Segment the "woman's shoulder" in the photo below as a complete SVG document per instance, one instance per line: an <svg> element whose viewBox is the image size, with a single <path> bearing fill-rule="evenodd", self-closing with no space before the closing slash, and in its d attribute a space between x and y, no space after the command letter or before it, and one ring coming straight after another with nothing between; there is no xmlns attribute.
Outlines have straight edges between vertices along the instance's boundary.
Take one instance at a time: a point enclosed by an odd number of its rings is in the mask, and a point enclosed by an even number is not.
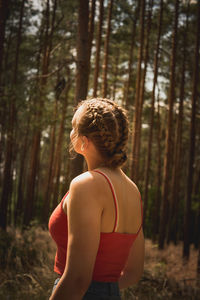
<svg viewBox="0 0 200 300"><path fill-rule="evenodd" d="M139 197L141 197L141 195L139 189L134 181L129 178L131 177L129 177L125 174L124 174L126 178L126 180L129 186L132 191L133 192L135 192L133 193Z"/></svg>
<svg viewBox="0 0 200 300"><path fill-rule="evenodd" d="M87 171L85 172L84 172L74 178L71 182L72 185L86 184L95 183L98 177L98 174L96 172L92 171Z"/></svg>
<svg viewBox="0 0 200 300"><path fill-rule="evenodd" d="M74 178L71 182L70 186L70 190L76 190L79 192L90 192L98 190L100 178L99 174L93 171L87 171L83 173L82 173Z"/></svg>

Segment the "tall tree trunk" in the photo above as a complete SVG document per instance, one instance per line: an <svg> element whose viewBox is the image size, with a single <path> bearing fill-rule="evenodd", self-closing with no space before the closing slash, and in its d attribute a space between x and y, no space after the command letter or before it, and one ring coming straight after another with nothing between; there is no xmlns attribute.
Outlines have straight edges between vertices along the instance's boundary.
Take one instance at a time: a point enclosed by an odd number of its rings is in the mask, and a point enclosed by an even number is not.
<svg viewBox="0 0 200 300"><path fill-rule="evenodd" d="M104 56L103 69L102 86L102 96L105 98L107 95L107 80L108 64L109 46L110 35L111 31L111 20L112 16L113 0L110 0L108 10L107 28L107 29L104 46Z"/></svg>
<svg viewBox="0 0 200 300"><path fill-rule="evenodd" d="M152 144L153 131L154 125L155 99L155 92L157 80L158 70L158 61L159 55L160 41L162 26L163 6L163 0L161 0L160 3L159 21L158 24L158 34L157 39L156 50L154 60L154 76L152 93L151 102L151 113L149 125L149 131L148 150L146 163L145 174L144 193L143 197L144 207L144 226L145 224L145 220L148 204L148 196L149 176L151 168L151 164Z"/></svg>
<svg viewBox="0 0 200 300"><path fill-rule="evenodd" d="M181 168L182 146L182 131L183 109L184 95L185 83L185 79L186 59L187 37L188 27L188 23L189 3L188 5L186 19L186 27L184 32L183 43L183 55L182 64L181 81L180 92L179 109L177 125L176 130L175 144L174 157L174 162L172 176L172 190L170 210L170 220L168 236L168 242L173 240L176 245L177 239L178 226L179 196L180 182L181 172Z"/></svg>
<svg viewBox="0 0 200 300"><path fill-rule="evenodd" d="M0 96L2 95L1 91L2 87L1 85L2 81L1 82L2 76L3 59L4 57L4 48L5 32L7 16L10 2L10 0L4 1L6 0L0 0Z"/></svg>
<svg viewBox="0 0 200 300"><path fill-rule="evenodd" d="M66 116L68 105L68 96L71 86L71 82L69 79L65 93L65 100L63 104L62 115L62 117L58 134L58 139L56 148L55 152L55 156L53 168L52 180L53 184L52 189L53 198L52 203L52 210L57 206L59 197L60 179L61 168L62 158L62 149L64 132ZM70 70L68 70L68 78L70 78ZM70 164L69 162L69 158L66 160L68 160L67 169ZM65 188L66 189L68 189L68 185L66 183ZM69 173L68 171L67 176L69 179ZM64 193L66 193L66 190L65 191Z"/></svg>
<svg viewBox="0 0 200 300"><path fill-rule="evenodd" d="M91 9L89 17L89 22L88 39L88 60L89 64L88 68L88 72L90 75L90 62L92 46L94 30L94 22L95 14L96 4L96 0L92 0L91 3Z"/></svg>
<svg viewBox="0 0 200 300"><path fill-rule="evenodd" d="M120 49L118 48L116 49L115 62L114 78L112 93L113 100L114 99L115 99L116 90L117 86L117 82L119 70L119 63L120 53Z"/></svg>
<svg viewBox="0 0 200 300"><path fill-rule="evenodd" d="M150 0L149 3L149 7L146 32L145 55L144 53L144 66L141 83L140 86L140 92L139 96L140 96L139 102L138 117L138 124L137 133L138 131L137 138L138 138L136 142L137 146L137 151L136 151L138 159L137 169L136 174L136 179L138 182L139 178L139 164L140 152L141 136L142 116L143 107L144 99L145 83L146 77L147 67L149 56L149 46L150 34L151 30L152 16L153 0Z"/></svg>
<svg viewBox="0 0 200 300"><path fill-rule="evenodd" d="M175 14L173 34L172 43L171 65L170 72L170 86L168 102L168 116L166 134L165 148L164 167L163 179L162 192L162 198L161 217L159 237L159 248L162 249L164 248L164 245L168 223L169 204L169 200L168 196L169 192L170 177L171 161L171 150L173 130L173 108L175 97L175 76L176 58L177 36L178 18L179 0L176 0L175 7Z"/></svg>
<svg viewBox="0 0 200 300"><path fill-rule="evenodd" d="M17 82L18 74L19 49L21 44L22 25L24 10L24 6L25 0L23 0L21 4L19 23L17 38L16 52L14 65L13 80L13 86L14 88L13 93L10 98L9 110L8 127L8 131L6 145L6 155L5 160L4 175L2 193L1 203L0 218L0 227L5 230L7 225L7 211L9 203L11 199L12 191L12 162L13 158L14 138L14 128L16 117L16 98L15 91Z"/></svg>
<svg viewBox="0 0 200 300"><path fill-rule="evenodd" d="M52 184L53 175L52 177L54 159L55 145L55 137L56 127L57 111L58 99L55 99L54 110L54 115L53 122L51 130L50 139L50 154L48 166L47 176L45 192L44 197L43 216L43 220L44 224L46 224L48 220L50 207L50 203Z"/></svg>
<svg viewBox="0 0 200 300"><path fill-rule="evenodd" d="M191 205L193 185L194 164L195 150L195 136L196 132L195 130L196 106L198 94L198 90L197 89L199 81L199 59L200 37L200 1L198 1L197 8L198 6L197 15L197 21L196 42L194 62L194 76L193 80L192 101L192 110L191 114L190 133L189 159L188 167L187 182L187 188L185 208L184 219L184 237L183 256L185 259L189 259L190 249L190 227L191 209Z"/></svg>
<svg viewBox="0 0 200 300"><path fill-rule="evenodd" d="M76 105L80 100L85 100L87 96L88 84L89 69L88 52L88 33L89 11L89 0L79 0L79 5L78 28L77 51L77 68L76 81L75 102ZM78 154L75 159L72 160L70 168L70 178L71 180L75 177L82 172L83 166L83 157Z"/></svg>
<svg viewBox="0 0 200 300"><path fill-rule="evenodd" d="M54 191L57 190L59 190L58 186L60 177L60 169L62 153L62 149L64 132L66 116L68 104L68 96L70 89L71 85L71 81L69 80L67 87L65 91L65 97L62 109L62 116L60 126L58 132L58 138L56 147L55 152L53 166L51 184L51 188L53 196L53 203L52 208L54 209L56 206L58 202L58 197L56 197L54 196L58 194ZM68 78L70 78L70 75L68 71ZM53 183L55 180L56 178L56 182L54 183ZM49 210L50 206L50 204L48 207Z"/></svg>
<svg viewBox="0 0 200 300"><path fill-rule="evenodd" d="M99 20L98 29L96 45L96 49L95 66L94 73L93 90L93 97L95 97L97 96L98 82L99 71L100 53L101 46L102 34L102 27L103 21L104 5L103 7L104 0L99 0L100 10Z"/></svg>
<svg viewBox="0 0 200 300"><path fill-rule="evenodd" d="M155 203L152 214L153 225L152 230L153 234L152 235L154 241L156 241L157 236L159 232L160 211L161 197L161 181L162 183L161 172L162 168L161 167L161 129L160 112L159 95L158 93L157 106L157 125L156 129L157 145L157 167L156 184L157 188L156 192ZM161 3L161 7L163 10L163 6Z"/></svg>
<svg viewBox="0 0 200 300"><path fill-rule="evenodd" d="M137 2L137 7L136 7L133 21L132 28L131 41L131 45L129 54L128 71L128 78L126 84L125 82L124 95L123 103L125 104L125 107L128 111L130 104L130 100L129 93L131 81L132 73L133 55L133 50L135 46L136 24L137 25L140 8L141 1L139 0Z"/></svg>
<svg viewBox="0 0 200 300"><path fill-rule="evenodd" d="M137 182L137 178L138 160L137 152L138 130L139 105L140 93L141 76L142 68L143 54L144 36L144 32L145 12L145 0L142 0L141 10L140 17L140 45L138 53L138 57L137 76L136 82L135 103L135 109L133 121L133 135L132 156L131 175L131 179L132 179L136 182Z"/></svg>
<svg viewBox="0 0 200 300"><path fill-rule="evenodd" d="M49 40L49 33L50 21L49 23L50 15L50 9L49 0L47 0L46 4L45 15L45 31L42 62L42 71L41 78L39 86L40 93L38 102L36 104L36 117L35 121L36 127L34 131L31 150L31 156L29 168L29 172L27 181L26 202L24 217L23 223L25 226L29 224L33 216L33 207L35 195L35 191L36 179L38 171L39 165L40 146L41 136L41 129L42 131L41 125L42 115L44 104L43 95L44 97L44 92L47 81L46 73L48 74L49 63L51 47L51 40ZM52 39L52 34L51 37Z"/></svg>
<svg viewBox="0 0 200 300"><path fill-rule="evenodd" d="M23 214L24 198L23 186L24 184L24 177L26 160L28 149L28 140L30 129L30 115L29 113L26 127L25 138L24 136L23 148L21 152L20 163L20 167L18 180L17 197L17 201L15 209L15 224L18 224L22 222L21 218Z"/></svg>

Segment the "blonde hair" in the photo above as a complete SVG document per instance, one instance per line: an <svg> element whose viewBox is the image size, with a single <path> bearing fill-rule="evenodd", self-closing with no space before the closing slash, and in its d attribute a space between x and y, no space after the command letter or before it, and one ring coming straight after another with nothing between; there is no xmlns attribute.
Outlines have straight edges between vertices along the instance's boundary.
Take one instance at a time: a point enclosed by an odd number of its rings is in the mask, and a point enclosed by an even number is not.
<svg viewBox="0 0 200 300"><path fill-rule="evenodd" d="M128 118L125 110L113 101L108 99L102 98L93 98L95 99L84 100L79 103L76 109L83 106L83 112L79 121L76 125L75 132L78 136L86 136L91 139L97 149L105 161L105 165L112 168L115 168L123 165L127 159L126 149L127 145L129 128Z"/></svg>

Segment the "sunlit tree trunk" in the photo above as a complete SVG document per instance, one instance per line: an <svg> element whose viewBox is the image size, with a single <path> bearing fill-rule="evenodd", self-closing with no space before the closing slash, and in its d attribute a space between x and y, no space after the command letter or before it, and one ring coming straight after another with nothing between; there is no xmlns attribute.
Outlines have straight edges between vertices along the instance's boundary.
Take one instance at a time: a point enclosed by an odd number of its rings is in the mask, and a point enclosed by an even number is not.
<svg viewBox="0 0 200 300"><path fill-rule="evenodd" d="M154 60L154 74L153 85L151 101L151 113L149 125L149 133L148 148L146 164L145 170L144 187L144 194L143 198L144 206L144 223L145 225L145 220L148 204L148 195L149 177L151 166L152 143L152 141L154 124L155 100L155 93L157 80L158 70L158 64L159 54L160 42L162 26L163 5L163 0L161 0L160 3L160 9L158 27L158 34L157 39L156 50Z"/></svg>
<svg viewBox="0 0 200 300"><path fill-rule="evenodd" d="M107 28L107 30L104 45L104 59L103 66L102 83L102 96L105 98L107 95L107 79L108 65L109 47L109 43L111 31L111 20L112 16L113 0L110 0L108 10Z"/></svg>
<svg viewBox="0 0 200 300"><path fill-rule="evenodd" d="M159 243L159 248L162 249L164 248L164 244L168 225L169 203L169 196L170 180L171 158L172 137L173 135L173 109L175 97L175 76L176 58L177 36L178 18L179 0L176 0L175 5L175 14L173 34L172 43L171 64L170 71L170 87L168 101L168 114L166 134L165 148L164 167L163 179L162 192L162 196L161 215L160 222Z"/></svg>
<svg viewBox="0 0 200 300"><path fill-rule="evenodd" d="M138 53L138 57L137 76L136 82L135 103L135 109L133 121L133 134L132 155L131 176L131 177L136 183L137 181L138 160L138 156L137 153L138 147L137 142L139 138L138 135L139 134L138 130L138 126L139 118L138 120L139 114L139 109L140 89L141 82L142 66L143 57L144 39L144 32L145 12L145 0L142 0L141 10L140 17L140 45Z"/></svg>
<svg viewBox="0 0 200 300"><path fill-rule="evenodd" d="M200 1L198 1L197 9L197 22L196 41L194 61L194 75L193 79L192 100L192 108L190 126L190 139L189 154L189 158L187 178L187 187L186 198L184 218L184 237L183 256L185 259L189 259L190 249L190 227L191 209L191 205L193 186L194 165L195 149L195 137L196 133L195 129L196 109L198 94L199 72L200 72L199 63L199 59L200 37Z"/></svg>
<svg viewBox="0 0 200 300"><path fill-rule="evenodd" d="M102 30L103 18L104 8L103 6L104 0L99 0L100 11L99 16L98 30L96 44L96 48L95 65L94 73L93 90L93 97L95 97L97 96L98 82L99 71L100 55L101 44L102 36Z"/></svg>
<svg viewBox="0 0 200 300"><path fill-rule="evenodd" d="M76 78L75 101L75 105L81 100L85 100L87 96L88 84L89 69L88 52L88 34L89 12L89 0L79 0L79 7L78 26L77 49L77 71ZM71 180L82 172L83 166L83 157L78 154L75 159L72 160L70 167L70 178Z"/></svg>
<svg viewBox="0 0 200 300"><path fill-rule="evenodd" d="M88 39L88 59L89 63L88 72L90 75L90 62L92 46L93 41L94 27L95 12L96 6L96 0L92 0L91 3L91 10L89 16L89 22Z"/></svg>
<svg viewBox="0 0 200 300"><path fill-rule="evenodd" d="M112 94L112 98L115 99L116 90L117 88L117 84L119 69L119 64L120 52L119 48L116 49L115 62L114 77L113 85Z"/></svg>
<svg viewBox="0 0 200 300"><path fill-rule="evenodd" d="M0 215L0 227L6 230L7 222L7 211L9 203L11 199L12 191L12 170L13 152L15 140L14 139L14 131L16 116L16 91L15 91L18 78L19 51L20 45L21 45L22 25L24 12L24 8L25 0L23 0L21 4L19 24L17 36L16 54L14 64L13 81L12 79L13 85L13 93L10 98L9 109L8 125L8 129L6 145L6 153L5 160L4 175L2 191ZM4 12L6 12L6 8L4 8Z"/></svg>
<svg viewBox="0 0 200 300"><path fill-rule="evenodd" d="M128 78L126 84L125 82L124 95L123 103L125 104L125 108L128 110L129 109L130 101L130 97L129 93L131 82L132 74L133 56L133 52L135 45L136 26L137 25L140 8L141 1L139 0L137 2L137 6L135 10L135 13L132 26L131 43L129 55L128 70Z"/></svg>

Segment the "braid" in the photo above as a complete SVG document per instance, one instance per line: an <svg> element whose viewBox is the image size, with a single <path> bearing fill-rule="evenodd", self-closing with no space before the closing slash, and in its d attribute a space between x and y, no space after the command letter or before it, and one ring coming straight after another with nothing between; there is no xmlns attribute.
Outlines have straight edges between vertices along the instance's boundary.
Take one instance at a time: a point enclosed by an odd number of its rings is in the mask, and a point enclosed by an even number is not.
<svg viewBox="0 0 200 300"><path fill-rule="evenodd" d="M89 99L81 102L78 107L83 105L85 109L84 113L78 125L78 131L80 135L85 135L89 137L106 160L106 165L113 167L121 166L127 159L126 152L126 146L128 138L128 120L124 109L119 106L114 102L108 99Z"/></svg>
<svg viewBox="0 0 200 300"><path fill-rule="evenodd" d="M112 111L106 110L104 106L102 105L91 105L89 106L89 110L93 115L93 120L90 126L91 127L95 126L97 129L101 137L101 141L107 150L107 152L108 156L112 155L115 147L115 143L116 137L117 136L119 135L118 132L119 131L118 124L116 121L115 116ZM112 135L112 131L116 132L116 135ZM95 131L94 134L95 136Z"/></svg>
<svg viewBox="0 0 200 300"><path fill-rule="evenodd" d="M114 163L116 159L122 158L121 159L122 163L126 161L127 160L126 149L126 145L127 143L129 130L128 129L128 119L124 109L119 106L114 102L108 99L103 99L103 101L105 101L111 104L115 109L115 116L117 120L118 124L119 132L119 137L118 142L115 147L115 150L113 154L115 154L112 161Z"/></svg>

